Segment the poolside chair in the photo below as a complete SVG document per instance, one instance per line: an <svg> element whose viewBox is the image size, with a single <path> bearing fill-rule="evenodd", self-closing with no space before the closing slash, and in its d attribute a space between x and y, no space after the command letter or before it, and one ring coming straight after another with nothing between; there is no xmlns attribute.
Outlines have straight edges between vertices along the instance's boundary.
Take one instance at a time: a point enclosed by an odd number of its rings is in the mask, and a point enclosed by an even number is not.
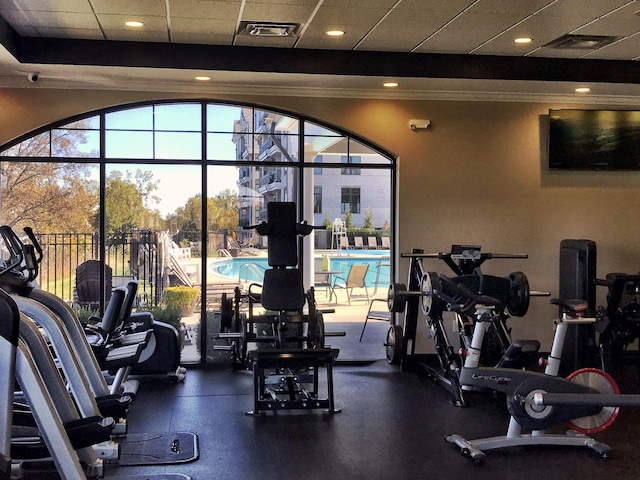
<svg viewBox="0 0 640 480"><path fill-rule="evenodd" d="M354 236L354 248L357 249L364 249L363 238L359 236Z"/></svg>
<svg viewBox="0 0 640 480"><path fill-rule="evenodd" d="M350 268L346 278L338 276L334 276L331 288L330 300L335 295L337 304L337 289L345 289L349 305L351 305L351 296L352 298L354 288L364 288L367 300L369 303L369 297L365 279L369 266L368 264L353 264Z"/></svg>
<svg viewBox="0 0 640 480"><path fill-rule="evenodd" d="M377 243L377 239L375 236L371 236L367 238L368 246L369 249L377 249L378 247Z"/></svg>
<svg viewBox="0 0 640 480"><path fill-rule="evenodd" d="M381 239L381 248L384 249L390 249L390 237L384 236L382 236Z"/></svg>
<svg viewBox="0 0 640 480"><path fill-rule="evenodd" d="M342 236L344 237L340 237L339 242L339 249L350 249L351 247L346 236Z"/></svg>

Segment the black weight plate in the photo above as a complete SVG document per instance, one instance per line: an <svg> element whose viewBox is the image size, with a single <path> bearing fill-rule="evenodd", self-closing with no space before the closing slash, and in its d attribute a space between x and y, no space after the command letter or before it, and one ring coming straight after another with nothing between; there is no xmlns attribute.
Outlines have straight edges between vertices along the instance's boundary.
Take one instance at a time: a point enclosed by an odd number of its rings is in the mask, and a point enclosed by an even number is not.
<svg viewBox="0 0 640 480"><path fill-rule="evenodd" d="M399 365L402 357L403 343L403 331L401 325L391 325L388 331L385 345L386 347L386 357L389 364Z"/></svg>
<svg viewBox="0 0 640 480"><path fill-rule="evenodd" d="M530 290L528 280L526 276L523 272L518 271L509 274L510 286L509 298L507 304L507 308L510 314L517 317L522 317L527 313L530 300Z"/></svg>
<svg viewBox="0 0 640 480"><path fill-rule="evenodd" d="M392 283L389 287L387 300L389 312L403 313L405 309L406 299L406 295L403 294L407 291L406 285L401 283Z"/></svg>
<svg viewBox="0 0 640 480"><path fill-rule="evenodd" d="M309 317L308 330L308 348L324 348L325 344L324 325L323 315L321 311L316 311L315 317Z"/></svg>

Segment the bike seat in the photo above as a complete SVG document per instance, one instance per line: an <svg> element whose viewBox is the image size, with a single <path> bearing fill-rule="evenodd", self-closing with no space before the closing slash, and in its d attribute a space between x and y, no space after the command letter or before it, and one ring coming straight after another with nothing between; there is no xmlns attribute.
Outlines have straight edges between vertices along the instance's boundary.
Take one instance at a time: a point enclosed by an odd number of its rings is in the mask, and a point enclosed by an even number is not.
<svg viewBox="0 0 640 480"><path fill-rule="evenodd" d="M579 299L570 299L554 298L549 299L549 304L553 304L557 305L561 307L565 310L572 311L579 313L585 312L588 308L588 304L585 300Z"/></svg>

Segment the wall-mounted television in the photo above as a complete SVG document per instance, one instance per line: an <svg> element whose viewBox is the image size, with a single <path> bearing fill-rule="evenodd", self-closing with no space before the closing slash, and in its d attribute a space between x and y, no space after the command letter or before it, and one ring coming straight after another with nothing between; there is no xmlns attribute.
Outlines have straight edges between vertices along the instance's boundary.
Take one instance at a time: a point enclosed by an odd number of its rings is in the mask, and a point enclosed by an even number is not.
<svg viewBox="0 0 640 480"><path fill-rule="evenodd" d="M550 169L595 170L640 170L640 111L618 110L593 110L551 109L549 113L548 164Z"/></svg>

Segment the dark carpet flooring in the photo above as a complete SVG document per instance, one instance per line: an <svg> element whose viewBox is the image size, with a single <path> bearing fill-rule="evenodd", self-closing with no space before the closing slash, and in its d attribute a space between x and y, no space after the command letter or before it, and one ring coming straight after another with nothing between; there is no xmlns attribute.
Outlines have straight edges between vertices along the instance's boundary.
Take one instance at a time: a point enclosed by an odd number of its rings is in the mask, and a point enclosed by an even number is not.
<svg viewBox="0 0 640 480"><path fill-rule="evenodd" d="M614 426L594 437L612 447L611 459L603 460L586 448L562 447L521 447L487 452L486 462L479 465L462 456L457 448L443 439L447 433L459 433L470 439L505 434L508 421L504 400L487 393L471 394L473 406L461 409L450 405L448 393L421 374L403 372L385 362L383 345L388 325L382 321L368 324L363 343L358 342L362 323L327 324L327 330L345 330L347 337L329 337L327 343L342 350L334 372L336 405L343 412L333 415L323 414L322 410L270 412L263 416L246 416L244 412L252 408L252 374L248 371L233 371L224 363L188 371L185 383L171 384L160 378L143 378L138 396L129 414L130 433L193 432L199 436L200 457L191 463L162 466L107 467L106 477L141 475L157 473L183 473L197 480L224 479L253 480L324 479L401 480L456 478L491 479L636 479L640 470L640 408L623 408Z"/></svg>

